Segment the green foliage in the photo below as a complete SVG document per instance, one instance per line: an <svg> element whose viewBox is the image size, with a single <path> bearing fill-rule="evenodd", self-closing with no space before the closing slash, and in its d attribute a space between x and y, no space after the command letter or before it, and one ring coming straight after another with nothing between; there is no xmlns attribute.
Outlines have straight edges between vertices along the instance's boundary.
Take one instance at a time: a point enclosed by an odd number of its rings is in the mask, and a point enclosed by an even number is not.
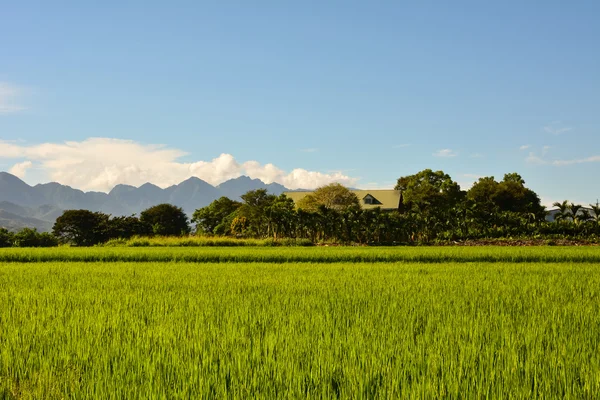
<svg viewBox="0 0 600 400"><path fill-rule="evenodd" d="M589 204L590 207L593 213L591 220L593 220L596 224L600 224L600 204L598 201L594 204Z"/></svg>
<svg viewBox="0 0 600 400"><path fill-rule="evenodd" d="M128 239L135 236L148 235L151 233L147 225L141 222L140 219L134 216L119 216L119 217L111 217L106 226L105 238L111 238Z"/></svg>
<svg viewBox="0 0 600 400"><path fill-rule="evenodd" d="M411 211L431 215L441 215L458 204L464 197L464 192L460 191L460 186L452 180L450 176L442 171L433 171L430 169L426 169L416 174L399 178L395 189L402 191L403 206L405 211Z"/></svg>
<svg viewBox="0 0 600 400"><path fill-rule="evenodd" d="M177 237L158 237L134 237L128 240L122 239L112 239L100 246L106 247L252 247L275 246L313 246L312 240L304 239L285 238L280 240L266 239L254 239L250 238L242 239L227 237L210 236L208 237L199 236Z"/></svg>
<svg viewBox="0 0 600 400"><path fill-rule="evenodd" d="M0 266L0 397L25 399L252 398L375 398L387 399L436 398L595 398L600 391L600 359L596 348L600 338L600 304L597 300L600 274L597 264L514 264L508 263L370 264L169 264L120 263L110 264L47 263L41 264L5 264ZM69 249L78 252L90 249Z"/></svg>
<svg viewBox="0 0 600 400"><path fill-rule="evenodd" d="M46 232L42 233L39 232L35 229L28 228L24 228L14 235L14 247L54 247L58 245L58 241L56 237Z"/></svg>
<svg viewBox="0 0 600 400"><path fill-rule="evenodd" d="M317 188L313 193L307 195L299 201L297 207L305 211L312 212L317 212L321 206L327 209L339 211L344 211L352 207L359 206L359 200L356 195L349 190L349 189L338 183L334 183Z"/></svg>
<svg viewBox="0 0 600 400"><path fill-rule="evenodd" d="M356 196L342 185L334 184L317 189L314 194L305 197L296 207L291 199L284 195L274 196L263 189L250 191L242 196L242 203L223 197L194 212L192 223L196 223L197 233L205 235L229 236L238 239L302 240L314 243L359 244L380 245L446 243L469 240L506 238L565 239L597 241L600 236L600 205L592 206L592 212L567 201L554 204L560 209L555 216L558 224L545 221L547 212L534 192L526 187L522 177L515 173L506 174L500 183L492 177L481 178L466 194L444 171L425 170L413 175L400 178L396 188L403 191L401 210L384 212L378 208L362 209ZM123 243L127 246L161 246L166 236L186 237L182 242L194 246L199 245L187 236L190 231L186 216L180 208L169 204L161 204L144 211L139 219L134 216L114 218L102 213L83 210L67 210L56 222L53 232L61 242L83 246L90 246L106 242L112 239L126 239L126 241L112 241L110 247ZM0 235L0 246L14 245L15 238L5 233ZM157 242L141 236L158 236Z"/></svg>
<svg viewBox="0 0 600 400"><path fill-rule="evenodd" d="M208 206L196 210L193 215L191 222L196 224L196 228L197 232L210 233L220 235L226 235L230 233L230 228L233 218L232 214L241 206L240 202L234 201L226 197L222 197L216 200L215 200Z"/></svg>
<svg viewBox="0 0 600 400"><path fill-rule="evenodd" d="M66 210L56 221L53 227L53 233L61 243L66 243L78 246L91 246L108 240L107 231L110 216L100 212L92 212L88 210Z"/></svg>
<svg viewBox="0 0 600 400"><path fill-rule="evenodd" d="M149 228L153 234L163 236L179 236L187 234L190 232L190 228L187 216L180 207L165 203L151 207L143 211L140 215L140 221Z"/></svg>
<svg viewBox="0 0 600 400"><path fill-rule="evenodd" d="M383 247L359 246L271 247L267 241L260 241L254 246L247 242L248 246L206 246L152 247L149 239L141 239L131 247L61 247L45 249L28 249L10 248L0 250L0 262L112 262L240 262L285 263L292 262L315 263L329 263L348 262L357 263L402 262L439 263L455 261L464 263L493 262L537 263L542 262L567 263L581 262L600 263L600 246L543 247L488 247L476 246L472 247L452 246L395 246ZM281 242L269 239L270 243L275 245ZM307 243L300 240L300 244Z"/></svg>
<svg viewBox="0 0 600 400"><path fill-rule="evenodd" d="M14 242L14 234L11 232L4 228L0 228L0 248L8 247L12 247Z"/></svg>

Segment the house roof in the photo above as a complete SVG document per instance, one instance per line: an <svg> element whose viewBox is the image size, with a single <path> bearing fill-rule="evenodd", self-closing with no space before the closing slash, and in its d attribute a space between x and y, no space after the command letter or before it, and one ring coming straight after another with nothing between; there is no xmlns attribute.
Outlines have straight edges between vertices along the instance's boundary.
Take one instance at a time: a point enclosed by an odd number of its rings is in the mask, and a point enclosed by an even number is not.
<svg viewBox="0 0 600 400"><path fill-rule="evenodd" d="M351 190L352 193L356 194L363 209L372 209L380 207L383 210L395 210L399 208L401 197L401 192L397 190ZM285 195L290 198L296 203L309 194L314 193L311 191L297 191L293 192L284 192ZM369 195L374 198L379 204L365 204L364 199Z"/></svg>

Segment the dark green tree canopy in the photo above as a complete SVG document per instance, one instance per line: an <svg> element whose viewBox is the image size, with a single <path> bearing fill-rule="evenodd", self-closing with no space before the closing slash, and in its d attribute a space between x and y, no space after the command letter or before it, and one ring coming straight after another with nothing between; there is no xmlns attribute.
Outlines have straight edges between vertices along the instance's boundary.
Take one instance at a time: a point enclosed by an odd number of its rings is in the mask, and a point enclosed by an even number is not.
<svg viewBox="0 0 600 400"><path fill-rule="evenodd" d="M475 203L476 205L489 211L496 209L499 211L504 211L539 214L544 212L544 207L541 206L539 196L530 189L525 186L525 182L519 174L515 173L505 174L503 181L498 182L492 177L480 178L467 193L467 198Z"/></svg>
<svg viewBox="0 0 600 400"><path fill-rule="evenodd" d="M199 232L218 234L224 235L229 233L232 218L228 218L243 204L225 197L221 197L205 207L196 210L193 215L192 222L196 224L196 230Z"/></svg>
<svg viewBox="0 0 600 400"><path fill-rule="evenodd" d="M24 228L18 232L14 236L14 245L17 247L53 247L58 245L58 241L56 237L46 232L39 232L34 228Z"/></svg>
<svg viewBox="0 0 600 400"><path fill-rule="evenodd" d="M153 234L164 236L179 236L187 234L190 232L190 227L188 222L188 218L181 208L170 204L164 203L149 208L143 211L140 215L140 221L148 227Z"/></svg>
<svg viewBox="0 0 600 400"><path fill-rule="evenodd" d="M243 203L237 210L235 214L235 218L244 220L251 229L248 233L258 236L263 236L267 235L270 228L267 214L267 210L275 201L277 196L268 193L266 189L259 189L250 191L241 196Z"/></svg>
<svg viewBox="0 0 600 400"><path fill-rule="evenodd" d="M464 198L464 194L457 183L452 180L450 176L442 171L433 171L430 169L426 169L416 174L399 178L395 190L402 190L403 207L405 211L411 210L423 213L430 213L443 212L455 206L460 200Z"/></svg>
<svg viewBox="0 0 600 400"><path fill-rule="evenodd" d="M12 247L14 240L14 234L10 232L6 229L4 228L0 228L0 248L7 247Z"/></svg>
<svg viewBox="0 0 600 400"><path fill-rule="evenodd" d="M137 217L132 215L133 216L126 216L112 217L108 222L106 230L106 235L107 239L117 238L124 239L128 239L134 236L148 235L152 233L148 226L142 223Z"/></svg>
<svg viewBox="0 0 600 400"><path fill-rule="evenodd" d="M333 183L318 188L312 193L307 195L298 202L297 207L305 211L312 212L316 212L322 206L328 209L332 209L338 211L342 211L354 206L359 206L359 200L356 195L344 186L338 183Z"/></svg>
<svg viewBox="0 0 600 400"><path fill-rule="evenodd" d="M53 227L53 234L58 238L60 242L72 244L79 246L91 246L102 242L106 240L106 228L108 224L109 215L99 212L92 212L88 210L66 210L56 221Z"/></svg>

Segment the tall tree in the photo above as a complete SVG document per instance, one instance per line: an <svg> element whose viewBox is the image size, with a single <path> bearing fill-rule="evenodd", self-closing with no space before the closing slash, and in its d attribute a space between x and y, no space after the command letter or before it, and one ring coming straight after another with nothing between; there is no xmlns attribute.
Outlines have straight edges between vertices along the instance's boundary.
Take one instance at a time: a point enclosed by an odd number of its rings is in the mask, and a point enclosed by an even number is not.
<svg viewBox="0 0 600 400"><path fill-rule="evenodd" d="M275 198L271 204L266 207L265 213L269 226L270 232L274 239L276 239L281 236L293 236L293 225L295 222L296 217L295 210L294 201L286 196L285 194L282 194Z"/></svg>
<svg viewBox="0 0 600 400"><path fill-rule="evenodd" d="M196 230L200 232L224 235L229 233L232 220L232 214L240 207L242 203L230 199L226 197L222 197L216 200L215 200L205 207L196 210L193 215L191 223L196 223Z"/></svg>
<svg viewBox="0 0 600 400"><path fill-rule="evenodd" d="M243 226L246 233L253 236L262 237L269 236L271 232L271 222L267 215L267 210L276 200L277 196L268 193L266 189L257 189L248 192L241 196L243 203L236 211L234 221L237 221L236 226Z"/></svg>
<svg viewBox="0 0 600 400"><path fill-rule="evenodd" d="M533 213L540 214L543 210L539 198L535 192L525 186L525 182L519 174L515 173L505 174L503 181L498 182L492 177L487 177L481 178L471 187L467 193L467 198L475 202L480 209L504 211L508 211L522 213Z"/></svg>
<svg viewBox="0 0 600 400"><path fill-rule="evenodd" d="M416 174L402 177L398 179L395 189L402 191L403 207L404 211L412 210L417 212L433 214L442 213L454 207L464 196L458 184L452 180L450 176L442 171L433 171L430 169L426 169Z"/></svg>
<svg viewBox="0 0 600 400"><path fill-rule="evenodd" d="M190 231L190 227L188 222L188 218L181 208L170 204L164 203L149 208L143 211L140 215L140 221L148 227L154 235L168 236L178 236L188 234Z"/></svg>

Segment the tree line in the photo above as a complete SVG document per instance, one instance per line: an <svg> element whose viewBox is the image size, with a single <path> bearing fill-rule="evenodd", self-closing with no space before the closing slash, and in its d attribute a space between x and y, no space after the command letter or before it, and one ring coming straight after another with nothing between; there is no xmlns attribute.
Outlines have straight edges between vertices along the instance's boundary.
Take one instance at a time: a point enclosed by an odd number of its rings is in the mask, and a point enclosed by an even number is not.
<svg viewBox="0 0 600 400"><path fill-rule="evenodd" d="M306 196L296 204L283 195L274 196L262 191L248 192L239 203L223 197L194 212L193 219L198 231L206 234L227 235L242 237L285 237L309 239L315 242L324 241L365 244L424 243L494 238L563 238L588 239L600 236L600 208L598 204L590 206L594 213L589 213L582 206L565 202L558 204L557 223L545 221L549 211L541 204L539 196L525 185L523 178L517 173L506 174L500 182L492 177L481 177L467 192L462 189L446 172L427 169L415 174L399 178L395 189L401 191L402 201L399 210L383 212L380 208L362 209L358 198L349 190L338 184L325 186Z"/></svg>
<svg viewBox="0 0 600 400"><path fill-rule="evenodd" d="M168 204L160 204L141 212L139 216L113 217L107 214L85 210L66 210L56 221L51 234L26 229L14 235L0 229L0 246L51 246L64 243L80 246L91 246L113 239L126 239L136 236L179 236L192 234L227 236L239 238L307 239L313 242L332 242L348 244L413 244L497 238L548 238L597 239L600 235L600 204L590 205L591 212L580 205L567 202L557 203L556 222L545 221L548 211L541 205L539 196L525 185L523 178L517 173L506 174L500 182L491 177L481 178L466 192L446 173L427 169L415 174L399 178L395 189L401 191L402 201L398 210L384 211L378 208L362 209L358 198L353 192L338 183L321 187L307 195L296 204L284 194L276 196L263 189L249 191L238 201L222 197L195 211L190 222L181 208Z"/></svg>

